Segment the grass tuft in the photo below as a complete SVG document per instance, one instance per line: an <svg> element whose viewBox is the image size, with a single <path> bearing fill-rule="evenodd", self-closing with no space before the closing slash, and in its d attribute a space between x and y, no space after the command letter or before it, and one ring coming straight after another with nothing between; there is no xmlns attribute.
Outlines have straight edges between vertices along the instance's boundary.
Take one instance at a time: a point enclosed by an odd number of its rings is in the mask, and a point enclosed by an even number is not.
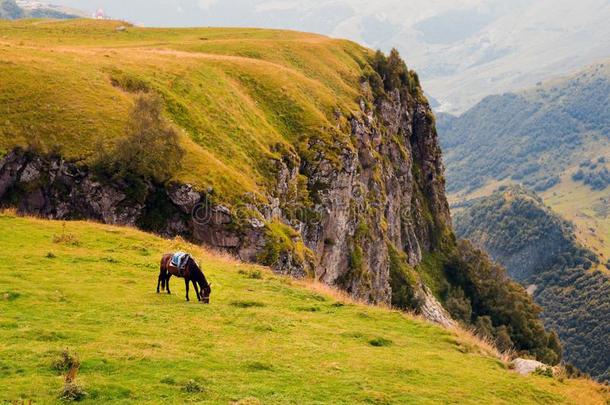
<svg viewBox="0 0 610 405"><path fill-rule="evenodd" d="M238 273L250 279L260 279L264 278L262 273L259 269L249 270L245 270L241 269Z"/></svg>
<svg viewBox="0 0 610 405"><path fill-rule="evenodd" d="M169 376L163 378L159 381L163 384L170 385L176 385L176 381L173 377Z"/></svg>
<svg viewBox="0 0 610 405"><path fill-rule="evenodd" d="M185 383L182 390L188 393L200 393L204 391L204 387L199 383L196 381L192 379L191 379Z"/></svg>
<svg viewBox="0 0 610 405"><path fill-rule="evenodd" d="M0 294L0 295L4 301L13 301L20 297L22 295L18 292L12 291L7 291L5 292Z"/></svg>
<svg viewBox="0 0 610 405"><path fill-rule="evenodd" d="M272 371L274 367L270 364L256 361L255 362L251 362L246 365L246 368L251 371Z"/></svg>
<svg viewBox="0 0 610 405"><path fill-rule="evenodd" d="M377 347L383 347L390 346L393 344L392 340L380 337L379 337L369 340L369 344L372 346Z"/></svg>
<svg viewBox="0 0 610 405"><path fill-rule="evenodd" d="M231 305L238 308L251 308L255 307L257 308L261 308L265 306L263 303L255 301L232 301Z"/></svg>

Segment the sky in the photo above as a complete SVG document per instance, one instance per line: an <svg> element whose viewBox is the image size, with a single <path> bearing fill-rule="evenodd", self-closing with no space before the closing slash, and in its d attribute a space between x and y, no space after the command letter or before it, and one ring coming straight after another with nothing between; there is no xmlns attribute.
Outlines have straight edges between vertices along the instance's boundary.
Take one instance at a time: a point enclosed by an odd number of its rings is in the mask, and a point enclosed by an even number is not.
<svg viewBox="0 0 610 405"><path fill-rule="evenodd" d="M53 3L73 7L92 13L98 8L103 8L107 15L145 26L237 26L282 28L313 32L354 40L370 47L387 51L393 47L398 48L410 67L417 70L429 95L440 102L438 110L460 113L487 95L516 90L530 86L541 80L564 74L610 57L610 0L460 0L311 0L307 1L285 0L49 0Z"/></svg>

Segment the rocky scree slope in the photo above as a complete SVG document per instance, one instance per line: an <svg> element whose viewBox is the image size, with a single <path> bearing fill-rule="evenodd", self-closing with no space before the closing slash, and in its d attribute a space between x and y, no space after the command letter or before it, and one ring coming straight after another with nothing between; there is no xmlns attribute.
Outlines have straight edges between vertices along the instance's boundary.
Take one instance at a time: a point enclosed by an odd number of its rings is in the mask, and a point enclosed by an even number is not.
<svg viewBox="0 0 610 405"><path fill-rule="evenodd" d="M610 356L608 341L610 334L610 279L607 273L596 268L599 260L595 255L578 244L573 233L573 226L552 212L537 195L520 187L513 186L502 190L482 199L455 215L455 230L459 236L470 240L476 245L488 252L493 259L505 266L510 276L530 289L536 302L543 308L542 317L547 328L557 330L564 347L565 360L600 380L609 380Z"/></svg>

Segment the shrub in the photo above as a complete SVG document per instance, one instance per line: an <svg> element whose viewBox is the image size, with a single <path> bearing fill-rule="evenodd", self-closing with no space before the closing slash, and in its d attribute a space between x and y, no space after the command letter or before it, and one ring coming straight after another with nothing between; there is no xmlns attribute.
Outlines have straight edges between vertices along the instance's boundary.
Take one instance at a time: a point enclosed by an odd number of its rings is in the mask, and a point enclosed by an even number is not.
<svg viewBox="0 0 610 405"><path fill-rule="evenodd" d="M369 340L369 344L372 346L377 347L381 347L388 346L392 345L393 342L391 340L380 337L379 337Z"/></svg>
<svg viewBox="0 0 610 405"><path fill-rule="evenodd" d="M80 362L76 354L71 352L66 348L60 353L59 357L53 360L52 365L53 369L60 373L64 373L69 371L76 366L77 370L80 366Z"/></svg>
<svg viewBox="0 0 610 405"><path fill-rule="evenodd" d="M76 382L66 382L59 396L60 399L64 401L79 401L85 398L87 394L83 387L80 383Z"/></svg>
<svg viewBox="0 0 610 405"><path fill-rule="evenodd" d="M183 387L183 391L190 393L199 393L203 391L204 389L202 385L196 381L192 379L190 379Z"/></svg>
<svg viewBox="0 0 610 405"><path fill-rule="evenodd" d="M67 348L61 354L59 358L54 361L52 365L55 370L62 372L66 372L64 385L59 395L59 399L66 401L79 401L85 398L87 394L85 391L83 386L76 380L77 374L80 368L80 362L76 354L71 353Z"/></svg>
<svg viewBox="0 0 610 405"><path fill-rule="evenodd" d="M534 373L536 375L553 378L553 369L550 367L545 366L541 366L535 369Z"/></svg>
<svg viewBox="0 0 610 405"><path fill-rule="evenodd" d="M163 102L156 94L142 94L137 97L135 104L131 111L126 131L126 136L118 141L112 154L106 154L101 147L97 165L99 170L123 178L137 176L162 182L168 181L180 168L184 151L180 145L178 131L163 118Z"/></svg>
<svg viewBox="0 0 610 405"><path fill-rule="evenodd" d="M258 307L262 307L266 306L262 303L254 301L235 301L230 304L238 308L244 308Z"/></svg>
<svg viewBox="0 0 610 405"><path fill-rule="evenodd" d="M462 289L458 287L450 287L445 302L445 307L449 312L454 319L464 322L468 323L471 321L472 309L471 303L469 299L465 297L464 293Z"/></svg>
<svg viewBox="0 0 610 405"><path fill-rule="evenodd" d="M392 244L388 244L388 248L390 263L390 284L392 291L391 303L394 307L402 309L410 309L417 310L421 305L423 301L417 291L418 280L414 270L408 265L408 261L406 256L403 252L399 252Z"/></svg>

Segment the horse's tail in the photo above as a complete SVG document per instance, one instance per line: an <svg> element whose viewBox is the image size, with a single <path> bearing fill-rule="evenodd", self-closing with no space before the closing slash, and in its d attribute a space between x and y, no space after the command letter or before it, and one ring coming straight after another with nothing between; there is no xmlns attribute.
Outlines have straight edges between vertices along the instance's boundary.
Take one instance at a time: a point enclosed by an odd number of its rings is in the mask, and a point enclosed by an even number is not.
<svg viewBox="0 0 610 405"><path fill-rule="evenodd" d="M159 277L161 280L161 286L162 290L166 290L167 271L166 262L165 257L161 259L160 268L160 272Z"/></svg>

